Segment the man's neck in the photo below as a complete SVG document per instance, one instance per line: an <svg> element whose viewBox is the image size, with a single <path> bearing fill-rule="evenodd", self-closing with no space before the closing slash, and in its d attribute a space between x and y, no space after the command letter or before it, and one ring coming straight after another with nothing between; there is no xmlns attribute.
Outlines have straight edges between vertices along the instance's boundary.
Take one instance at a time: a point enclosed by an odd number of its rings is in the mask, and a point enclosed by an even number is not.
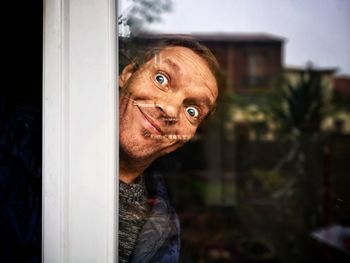
<svg viewBox="0 0 350 263"><path fill-rule="evenodd" d="M121 157L120 159L119 174L119 180L127 184L133 183L143 172L149 165L150 163L141 162L129 161Z"/></svg>
<svg viewBox="0 0 350 263"><path fill-rule="evenodd" d="M123 169L121 166L119 169L119 180L127 184L129 184L135 181L136 179L142 172L131 171L126 169Z"/></svg>

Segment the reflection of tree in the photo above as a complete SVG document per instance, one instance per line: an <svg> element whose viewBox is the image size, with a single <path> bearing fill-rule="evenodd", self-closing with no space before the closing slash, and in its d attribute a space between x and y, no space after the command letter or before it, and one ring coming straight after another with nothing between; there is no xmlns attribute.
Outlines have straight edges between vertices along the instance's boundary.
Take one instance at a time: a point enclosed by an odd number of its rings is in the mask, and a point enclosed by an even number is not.
<svg viewBox="0 0 350 263"><path fill-rule="evenodd" d="M326 117L327 103L325 93L325 88L322 82L322 75L318 72L309 69L300 73L299 77L294 83L286 80L284 88L280 90L271 106L272 115L278 126L280 132L283 137L287 137L291 142L292 146L286 157L277 164L276 168L280 168L289 162L294 164L296 179L296 185L300 195L301 200L305 207L305 212L315 211L317 202L317 199L312 200L312 195L316 195L320 190L315 186L320 183L321 179L319 175L321 163L319 163L320 157L320 153L319 144L321 122ZM312 219L313 215L309 214L306 222L310 227L315 226ZM314 202L307 207L309 202Z"/></svg>
<svg viewBox="0 0 350 263"><path fill-rule="evenodd" d="M321 73L310 69L300 73L295 81L287 80L284 83L284 87L277 92L271 103L271 115L278 127L281 139L287 139L291 145L290 150L286 153L285 157L280 160L275 167L278 170L288 170L291 178L292 186L289 183L286 193L292 193L292 197L295 217L297 229L296 239L298 243L298 247L303 250L298 252L300 256L306 256L310 253L305 253L307 249L311 249L312 243L309 238L310 232L321 225L321 214L322 166L321 124L327 113L326 87L322 84L322 77ZM283 195L283 189L279 193Z"/></svg>
<svg viewBox="0 0 350 263"><path fill-rule="evenodd" d="M285 80L285 86L277 94L277 104L276 102L272 104L272 111L275 119L279 125L280 131L284 134L298 134L309 133L314 134L319 132L321 122L325 115L325 89L322 85L322 79L320 73L310 69L305 72L301 72L298 80L294 83L291 81Z"/></svg>
<svg viewBox="0 0 350 263"><path fill-rule="evenodd" d="M131 6L126 10L121 13L118 17L118 26L128 26L130 30L130 33L134 34L140 32L143 28L144 23L150 23L157 22L161 21L161 14L165 12L170 12L172 9L172 0L132 0Z"/></svg>

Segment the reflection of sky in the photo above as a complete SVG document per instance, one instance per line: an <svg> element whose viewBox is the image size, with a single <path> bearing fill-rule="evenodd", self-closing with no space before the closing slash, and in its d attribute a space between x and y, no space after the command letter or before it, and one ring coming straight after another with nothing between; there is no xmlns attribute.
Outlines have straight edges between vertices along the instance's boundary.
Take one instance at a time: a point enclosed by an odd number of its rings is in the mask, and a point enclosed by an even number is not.
<svg viewBox="0 0 350 263"><path fill-rule="evenodd" d="M315 66L326 67L340 67L339 73L350 74L350 0L233 0L173 0L173 12L164 14L162 23L148 25L147 28L157 31L182 33L199 32L267 32L287 38L286 47L286 56L285 61L287 65L295 65L304 66L307 61L312 61ZM131 0L121 0L122 10L129 4Z"/></svg>

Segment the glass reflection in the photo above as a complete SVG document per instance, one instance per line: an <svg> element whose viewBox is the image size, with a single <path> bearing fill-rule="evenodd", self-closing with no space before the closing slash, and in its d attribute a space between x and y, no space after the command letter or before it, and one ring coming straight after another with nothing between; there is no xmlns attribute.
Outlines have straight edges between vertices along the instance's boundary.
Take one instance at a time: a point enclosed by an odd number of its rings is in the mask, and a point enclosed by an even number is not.
<svg viewBox="0 0 350 263"><path fill-rule="evenodd" d="M145 176L152 174L162 175L167 187L167 197L177 213L181 227L181 245L180 262L314 262L346 262L349 257L349 200L347 171L349 167L349 98L345 87L349 87L349 77L338 77L334 67L320 68L310 63L303 67L289 67L285 65L284 58L286 40L283 36L248 32L244 33L231 32L227 33L208 32L181 36L193 38L208 47L217 59L221 68L218 80L219 96L214 109L214 105L200 124L195 135L186 133L159 135L144 132L144 136L159 142L186 141L184 146L175 151L155 160L144 172ZM158 41L165 38L178 38L175 34L151 34L140 30L133 34L131 29L131 34L120 38L121 69L125 67L137 54L157 45ZM126 90L125 95L147 116L157 119L156 109L166 109L167 104L162 105L153 100L133 99ZM168 92L168 76L160 69L149 76L159 87L162 92ZM185 107L188 115L197 115L196 108ZM153 66L162 64L162 56L155 56ZM166 126L177 120L169 118Z"/></svg>

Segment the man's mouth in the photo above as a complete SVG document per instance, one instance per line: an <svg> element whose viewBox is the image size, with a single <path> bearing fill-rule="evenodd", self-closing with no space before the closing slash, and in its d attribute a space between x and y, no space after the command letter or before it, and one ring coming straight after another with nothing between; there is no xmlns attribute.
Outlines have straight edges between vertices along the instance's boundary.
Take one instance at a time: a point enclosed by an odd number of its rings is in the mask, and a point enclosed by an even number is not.
<svg viewBox="0 0 350 263"><path fill-rule="evenodd" d="M149 134L145 134L146 137L149 137L153 139L162 140L167 139L173 141L187 141L191 139L193 137L189 135L167 134L163 135Z"/></svg>
<svg viewBox="0 0 350 263"><path fill-rule="evenodd" d="M150 130L151 134L160 135L162 135L161 136L165 134L162 129L161 129L159 124L151 117L146 113L143 111L141 107L137 106L137 107L140 111L145 120L146 124L146 129L149 130Z"/></svg>
<svg viewBox="0 0 350 263"><path fill-rule="evenodd" d="M192 137L191 135L187 135L171 134L166 132L162 129L160 124L150 116L143 109L137 105L137 107L140 111L145 121L145 124L147 132L144 133L144 136L147 137L158 140L164 140L164 139L172 141L187 141L191 139Z"/></svg>

